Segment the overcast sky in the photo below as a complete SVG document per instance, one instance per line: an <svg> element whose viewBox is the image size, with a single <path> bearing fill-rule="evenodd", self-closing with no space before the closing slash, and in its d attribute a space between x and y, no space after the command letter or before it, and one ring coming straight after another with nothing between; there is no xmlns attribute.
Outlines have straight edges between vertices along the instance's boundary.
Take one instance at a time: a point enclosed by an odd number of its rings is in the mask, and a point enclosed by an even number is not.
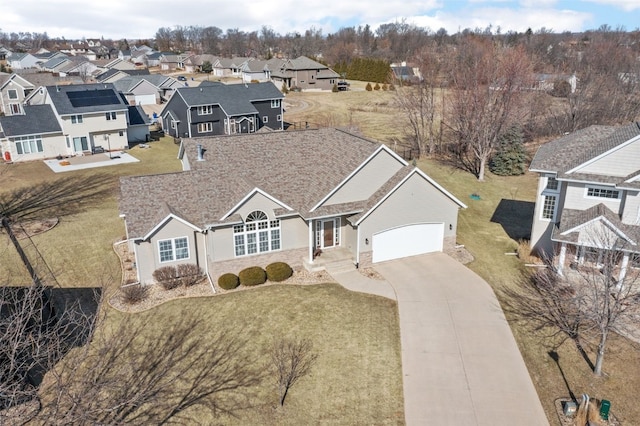
<svg viewBox="0 0 640 426"><path fill-rule="evenodd" d="M112 0L93 2L82 0L3 0L0 5L0 30L4 32L47 32L50 38L63 37L68 39L91 38L153 38L159 27L188 26L216 26L225 31L232 28L248 32L257 31L264 25L282 35L315 27L325 34L331 33L343 27L369 24L374 31L382 23L402 21L435 31L444 27L450 35L467 28L500 28L503 33L510 30L523 32L530 28L535 31L543 27L558 32L569 31L578 32L597 28L606 23L613 28L623 27L629 31L640 28L640 0L573 0L567 1L545 0L342 0L257 0L246 2L235 0L192 0L188 1L146 0Z"/></svg>

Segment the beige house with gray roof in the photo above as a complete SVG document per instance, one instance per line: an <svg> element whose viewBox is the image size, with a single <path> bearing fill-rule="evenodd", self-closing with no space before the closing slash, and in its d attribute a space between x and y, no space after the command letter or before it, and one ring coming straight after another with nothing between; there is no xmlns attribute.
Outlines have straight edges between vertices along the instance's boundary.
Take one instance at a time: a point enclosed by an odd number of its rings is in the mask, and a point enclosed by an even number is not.
<svg viewBox="0 0 640 426"><path fill-rule="evenodd" d="M158 175L120 178L120 209L131 250L135 253L139 282L151 283L153 271L163 266L194 262L204 269L212 281L224 273L236 273L248 266L265 266L274 261L285 261L295 268L321 269L330 258L354 269L391 259L444 250L444 246L455 245L458 210L466 206L423 172L408 164L386 146L360 136L336 129L284 131L218 137L183 139L179 153L183 166L183 172Z"/></svg>
<svg viewBox="0 0 640 426"><path fill-rule="evenodd" d="M640 123L634 123L624 126L591 126L550 142L540 147L532 161L530 169L540 175L531 235L531 248L544 256L555 256L557 269L561 275L566 264L579 265L586 263L598 265L606 249L620 251L620 281L624 276L629 265L640 266Z"/></svg>

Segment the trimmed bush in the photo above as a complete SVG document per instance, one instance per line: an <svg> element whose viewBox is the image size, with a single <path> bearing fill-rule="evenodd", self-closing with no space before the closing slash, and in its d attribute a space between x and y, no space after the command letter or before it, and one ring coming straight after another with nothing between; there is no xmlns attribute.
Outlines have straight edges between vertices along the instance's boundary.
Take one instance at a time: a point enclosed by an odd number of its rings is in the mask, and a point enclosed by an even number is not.
<svg viewBox="0 0 640 426"><path fill-rule="evenodd" d="M366 91L372 91L373 89L371 85L371 83L367 83L366 88L365 86Z"/></svg>
<svg viewBox="0 0 640 426"><path fill-rule="evenodd" d="M176 267L178 277L181 282L185 287L189 287L197 284L201 281L204 276L204 272L200 267L195 264L181 264Z"/></svg>
<svg viewBox="0 0 640 426"><path fill-rule="evenodd" d="M165 290L170 290L176 288L180 286L181 282L178 276L176 268L172 266L167 266L156 269L152 274L155 281L161 285Z"/></svg>
<svg viewBox="0 0 640 426"><path fill-rule="evenodd" d="M395 91L395 85L394 87L393 83L390 83L388 88L390 92L391 91Z"/></svg>
<svg viewBox="0 0 640 426"><path fill-rule="evenodd" d="M234 289L240 285L239 277L236 275L231 273L227 273L222 275L218 279L218 283L219 287L225 290L229 290Z"/></svg>
<svg viewBox="0 0 640 426"><path fill-rule="evenodd" d="M265 283L267 278L265 270L260 267L254 266L256 267L250 267L243 270L238 274L241 285L246 286L253 286Z"/></svg>
<svg viewBox="0 0 640 426"><path fill-rule="evenodd" d="M149 293L149 287L141 284L134 284L136 285L131 285L121 288L123 302L127 304L135 304L139 303L143 301L148 297Z"/></svg>
<svg viewBox="0 0 640 426"><path fill-rule="evenodd" d="M286 263L282 262L275 262L268 265L265 269L267 277L269 281L278 282L283 281L292 276L293 272L292 268Z"/></svg>
<svg viewBox="0 0 640 426"><path fill-rule="evenodd" d="M379 91L381 88L380 84L378 83L376 83L374 87L374 90Z"/></svg>

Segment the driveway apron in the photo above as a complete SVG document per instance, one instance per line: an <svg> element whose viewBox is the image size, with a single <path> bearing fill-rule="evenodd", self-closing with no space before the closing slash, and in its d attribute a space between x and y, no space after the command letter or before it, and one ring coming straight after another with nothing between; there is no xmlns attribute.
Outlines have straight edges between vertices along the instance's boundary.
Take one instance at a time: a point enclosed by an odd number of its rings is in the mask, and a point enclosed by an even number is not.
<svg viewBox="0 0 640 426"><path fill-rule="evenodd" d="M405 415L406 425L547 425L548 421L514 338L493 291L484 280L460 263L443 253L435 253L375 264L375 267L396 290L400 318Z"/></svg>

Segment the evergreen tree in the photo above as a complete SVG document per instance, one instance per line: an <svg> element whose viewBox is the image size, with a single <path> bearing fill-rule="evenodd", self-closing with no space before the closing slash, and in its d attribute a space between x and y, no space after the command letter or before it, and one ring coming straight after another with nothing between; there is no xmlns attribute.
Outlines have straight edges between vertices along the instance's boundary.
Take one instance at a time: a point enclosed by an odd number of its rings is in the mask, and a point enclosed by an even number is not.
<svg viewBox="0 0 640 426"><path fill-rule="evenodd" d="M522 131L519 127L513 126L506 131L499 139L499 145L494 156L491 160L489 166L492 173L503 176L511 176L524 174L526 170L526 153L524 148Z"/></svg>

